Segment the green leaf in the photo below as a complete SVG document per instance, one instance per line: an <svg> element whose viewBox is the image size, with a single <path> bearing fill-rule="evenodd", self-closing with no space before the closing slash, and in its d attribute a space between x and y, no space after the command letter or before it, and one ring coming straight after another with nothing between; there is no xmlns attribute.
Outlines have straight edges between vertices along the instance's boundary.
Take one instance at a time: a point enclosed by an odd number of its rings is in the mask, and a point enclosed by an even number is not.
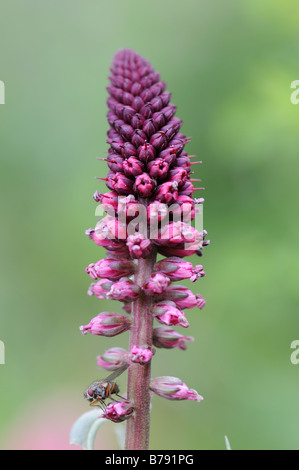
<svg viewBox="0 0 299 470"><path fill-rule="evenodd" d="M97 409L95 409L82 414L74 424L71 430L70 437L70 443L80 445L83 449L88 450L94 450L94 445L95 439L97 432L103 423L108 421L105 419L101 418L102 412Z"/></svg>

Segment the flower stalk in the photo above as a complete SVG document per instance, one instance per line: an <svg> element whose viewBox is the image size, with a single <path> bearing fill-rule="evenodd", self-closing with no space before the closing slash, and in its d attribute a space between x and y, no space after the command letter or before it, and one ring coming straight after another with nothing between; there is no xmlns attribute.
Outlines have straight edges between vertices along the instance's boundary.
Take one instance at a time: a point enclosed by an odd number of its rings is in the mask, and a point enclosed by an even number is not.
<svg viewBox="0 0 299 470"><path fill-rule="evenodd" d="M105 258L89 264L85 270L93 281L87 293L98 298L122 302L125 313L101 312L85 326L80 327L82 333L112 337L127 331L130 333L129 350L113 347L97 358L99 366L115 373L104 381L94 382L84 395L91 404L102 407L104 417L116 423L127 420L126 449L133 450L148 449L149 444L151 396L156 395L171 400L191 400L200 402L202 397L178 378L166 375L155 379L151 378L151 364L155 351L154 347L169 349L178 348L185 351L187 342L195 340L176 331L171 327L189 328L183 309L197 307L202 310L206 300L199 294L194 294L184 286L172 286L174 282L188 279L193 282L206 275L203 266L199 264L195 266L182 258L196 254L201 257L204 247L210 243L206 239L207 232L190 225L197 217L197 205L203 204L204 198L192 199L193 192L204 188L194 188L192 175L194 163L184 149L190 139L180 133L182 121L175 116L176 106L170 103L171 95L150 64L132 50L122 50L115 56L111 70L107 116L110 127L107 141L110 146L106 160L109 169L106 178L98 178L106 184L109 192L102 194L97 190L92 197L99 203L107 214L95 227L87 230L86 235L97 245L105 248L108 252ZM110 377L116 377L128 367L127 392L124 399L118 394L119 388ZM154 321L164 326L154 327Z"/></svg>
<svg viewBox="0 0 299 470"><path fill-rule="evenodd" d="M131 362L128 371L128 390L127 388L128 399L134 403L135 409L134 417L127 422L126 445L126 450L148 449L149 443L150 419L150 406L151 398L150 393L151 361L144 364ZM142 293L137 301L133 304L132 311L132 326L130 332L130 350L136 345L147 345L150 349L152 345L153 327L153 318L151 312L152 302L152 298ZM146 259L139 259L137 271L134 277L137 285L142 287L152 273L156 257L156 253L154 249L150 256Z"/></svg>

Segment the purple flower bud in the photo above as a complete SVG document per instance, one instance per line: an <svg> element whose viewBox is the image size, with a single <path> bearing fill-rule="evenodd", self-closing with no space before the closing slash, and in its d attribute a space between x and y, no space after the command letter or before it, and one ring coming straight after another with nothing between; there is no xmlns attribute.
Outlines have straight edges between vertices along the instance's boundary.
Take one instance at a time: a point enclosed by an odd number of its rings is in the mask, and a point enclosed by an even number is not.
<svg viewBox="0 0 299 470"><path fill-rule="evenodd" d="M192 196L192 193L193 195L195 189L194 188L192 182L191 182L187 180L184 184L184 185L180 187L179 194L181 195Z"/></svg>
<svg viewBox="0 0 299 470"><path fill-rule="evenodd" d="M117 300L125 302L130 302L135 301L138 297L140 292L140 288L134 282L130 280L123 279L113 284L112 283L110 291L109 291L106 296L107 299Z"/></svg>
<svg viewBox="0 0 299 470"><path fill-rule="evenodd" d="M154 120L151 118L146 120L145 121L143 126L143 130L149 139L156 131L157 131L158 127Z"/></svg>
<svg viewBox="0 0 299 470"><path fill-rule="evenodd" d="M138 157L142 162L147 163L155 159L156 153L156 152L153 146L152 146L146 142L143 145L138 148L137 153Z"/></svg>
<svg viewBox="0 0 299 470"><path fill-rule="evenodd" d="M185 316L183 311L177 308L174 302L166 300L157 303L151 308L151 312L154 317L160 323L167 325L177 326L178 325L187 328L189 324Z"/></svg>
<svg viewBox="0 0 299 470"><path fill-rule="evenodd" d="M97 357L97 362L98 366L110 371L113 371L124 367L129 365L129 353L125 349L118 347L114 347L107 350L102 355Z"/></svg>
<svg viewBox="0 0 299 470"><path fill-rule="evenodd" d="M198 265L193 267L192 263L185 261L180 258L176 257L171 257L162 260L156 263L154 267L156 271L164 274L172 280L170 281L178 281L189 278L192 282L196 281L199 277L203 277L205 274L202 265Z"/></svg>
<svg viewBox="0 0 299 470"><path fill-rule="evenodd" d="M125 142L121 147L120 152L121 150L121 154L124 158L128 158L131 156L135 156L137 155L137 151L135 146L131 143L129 142Z"/></svg>
<svg viewBox="0 0 299 470"><path fill-rule="evenodd" d="M131 361L135 363L145 364L151 361L152 357L153 357L154 353L151 347L140 347L134 344L130 351L130 353Z"/></svg>
<svg viewBox="0 0 299 470"><path fill-rule="evenodd" d="M170 400L193 400L199 402L203 400L203 397L199 395L196 391L187 387L187 385L178 378L174 377L167 376L163 376L152 379L150 385L150 389L156 394L162 397L166 398Z"/></svg>
<svg viewBox="0 0 299 470"><path fill-rule="evenodd" d="M174 147L167 147L166 149L161 152L160 151L159 158L160 158L164 160L169 166L170 168L176 161L176 151Z"/></svg>
<svg viewBox="0 0 299 470"><path fill-rule="evenodd" d="M144 118L141 114L137 113L135 113L131 120L132 127L135 129L142 129L143 127L144 122Z"/></svg>
<svg viewBox="0 0 299 470"><path fill-rule="evenodd" d="M134 408L132 403L128 401L124 401L120 402L112 402L107 405L102 416L104 418L108 419L113 422L118 423L128 419L132 416L134 412Z"/></svg>
<svg viewBox="0 0 299 470"><path fill-rule="evenodd" d="M151 241L143 236L142 234L134 234L136 235L132 235L128 236L127 241L127 246L129 250L131 257L137 259L141 258L145 258L151 253L152 247Z"/></svg>
<svg viewBox="0 0 299 470"><path fill-rule="evenodd" d="M118 172L122 172L123 170L123 164L124 160L120 155L116 154L109 154L106 160L109 168L116 173Z"/></svg>
<svg viewBox="0 0 299 470"><path fill-rule="evenodd" d="M166 182L157 187L157 189L155 193L155 199L160 202L168 204L172 203L176 201L178 197L178 183L174 181L175 182Z"/></svg>
<svg viewBox="0 0 299 470"><path fill-rule="evenodd" d="M141 130L140 129L136 129L132 135L131 141L133 145L137 148L142 145L143 145L147 138L146 134Z"/></svg>
<svg viewBox="0 0 299 470"><path fill-rule="evenodd" d="M184 185L186 183L188 176L188 172L183 168L173 168L169 173L169 180L171 181L175 181L178 183L179 187Z"/></svg>
<svg viewBox="0 0 299 470"><path fill-rule="evenodd" d="M79 327L83 335L85 335L89 332L93 335L98 335L102 336L111 337L117 335L130 329L131 323L130 318L124 315L118 313L112 312L102 312L92 319L88 325L83 326Z"/></svg>
<svg viewBox="0 0 299 470"><path fill-rule="evenodd" d="M144 164L136 157L131 156L133 157L131 157L124 161L123 165L123 169L126 176L131 177L135 177L143 173L144 171Z"/></svg>
<svg viewBox="0 0 299 470"><path fill-rule="evenodd" d="M118 194L125 195L130 194L132 191L133 183L130 179L126 177L121 173L116 173L112 178L108 180L109 184L111 184L112 189L118 193Z"/></svg>
<svg viewBox="0 0 299 470"><path fill-rule="evenodd" d="M110 280L117 280L123 277L129 276L134 273L136 269L136 265L132 261L123 259L111 258L108 257L101 260L94 264L90 264L85 271L94 279L103 278L107 278Z"/></svg>
<svg viewBox="0 0 299 470"><path fill-rule="evenodd" d="M186 342L193 342L195 338L188 336L184 336L167 326L160 326L153 329L153 344L158 348L172 349L176 347L183 350L186 350Z"/></svg>
<svg viewBox="0 0 299 470"><path fill-rule="evenodd" d="M143 289L147 296L148 295L153 295L162 294L167 289L171 282L169 278L163 274L158 272L159 273L155 273L151 274L150 279L143 285Z"/></svg>
<svg viewBox="0 0 299 470"><path fill-rule="evenodd" d="M149 163L147 168L150 176L153 178L161 180L166 178L168 173L169 167L168 163L162 159L158 158L153 161Z"/></svg>
<svg viewBox="0 0 299 470"><path fill-rule="evenodd" d="M168 143L168 139L166 133L162 131L160 131L151 136L150 143L157 151L161 151L162 150L166 147Z"/></svg>
<svg viewBox="0 0 299 470"><path fill-rule="evenodd" d="M136 178L134 186L134 190L136 193L142 197L150 197L153 193L155 189L156 185L156 183L147 173L143 173Z"/></svg>

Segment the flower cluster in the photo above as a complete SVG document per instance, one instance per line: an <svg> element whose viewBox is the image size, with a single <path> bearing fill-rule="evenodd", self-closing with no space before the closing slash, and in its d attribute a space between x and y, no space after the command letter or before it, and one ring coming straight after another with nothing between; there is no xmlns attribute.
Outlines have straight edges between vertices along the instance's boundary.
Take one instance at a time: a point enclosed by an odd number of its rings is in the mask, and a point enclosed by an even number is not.
<svg viewBox="0 0 299 470"><path fill-rule="evenodd" d="M192 166L196 164L184 149L189 139L179 131L183 122L175 116L176 106L171 103L171 94L166 89L166 85L148 62L131 50L122 50L115 57L111 70L108 104L108 120L110 127L107 141L109 145L108 155L105 159L109 168L106 178L99 178L107 183L108 193L94 193L94 200L100 203L107 215L97 223L96 228L86 230L87 237L108 251L106 257L87 266L86 272L93 280L87 293L102 299L109 299L121 301L126 313L102 312L81 328L83 334L114 336L126 331L131 330L130 350L113 347L98 358L98 365L108 370L116 370L125 366L129 367L127 400L108 405L105 414L107 418L117 422L133 417L136 426L147 419L142 415L146 406L141 407L134 390L146 387L148 395L153 393L172 400L189 399L199 401L203 399L193 390L188 388L180 379L168 376L151 379L149 374L154 348L175 348L186 349L186 343L194 340L191 336L184 336L172 328L176 326L187 328L189 324L183 309L197 307L202 309L206 302L200 294L195 295L185 286L172 283L188 279L193 282L206 275L201 264L194 266L183 258L194 254L202 255L202 250L210 242L205 239L208 232L192 227L191 222L196 219L197 209L204 202L203 198L193 199L193 192L204 188L194 188L193 183L198 180L192 179ZM154 320L163 326L153 327ZM164 256L158 262L157 255ZM135 389L131 384L135 380Z"/></svg>

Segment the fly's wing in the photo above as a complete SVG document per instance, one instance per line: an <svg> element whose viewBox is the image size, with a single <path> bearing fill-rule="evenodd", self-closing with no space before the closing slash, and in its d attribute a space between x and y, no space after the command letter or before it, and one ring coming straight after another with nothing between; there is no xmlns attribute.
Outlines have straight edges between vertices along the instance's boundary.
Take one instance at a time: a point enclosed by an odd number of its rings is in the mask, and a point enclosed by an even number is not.
<svg viewBox="0 0 299 470"><path fill-rule="evenodd" d="M128 368L128 365L125 365L112 372L105 380L106 382L110 382L113 381L120 375Z"/></svg>

